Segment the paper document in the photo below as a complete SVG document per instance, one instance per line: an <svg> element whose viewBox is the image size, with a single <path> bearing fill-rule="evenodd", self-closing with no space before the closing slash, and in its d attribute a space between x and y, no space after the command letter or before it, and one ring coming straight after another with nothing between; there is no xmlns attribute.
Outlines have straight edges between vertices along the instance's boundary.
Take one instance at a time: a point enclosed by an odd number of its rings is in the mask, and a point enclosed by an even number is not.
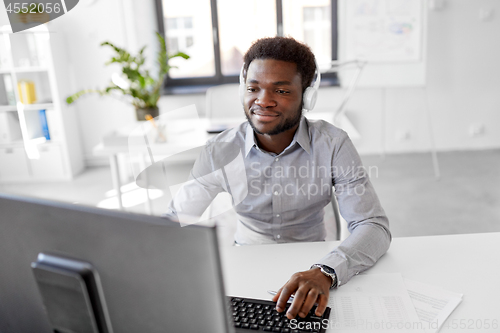
<svg viewBox="0 0 500 333"><path fill-rule="evenodd" d="M458 305L461 302L463 294L449 292L440 288L414 281L404 279L405 284L418 316L423 323L427 332L438 332L445 321L451 313Z"/></svg>
<svg viewBox="0 0 500 333"><path fill-rule="evenodd" d="M340 286L336 291L330 293L329 304L331 311L328 329L339 332L359 331L382 332L425 332L424 325L420 320L408 293L403 279L400 273L392 273L390 274L361 274L352 279L348 284Z"/></svg>

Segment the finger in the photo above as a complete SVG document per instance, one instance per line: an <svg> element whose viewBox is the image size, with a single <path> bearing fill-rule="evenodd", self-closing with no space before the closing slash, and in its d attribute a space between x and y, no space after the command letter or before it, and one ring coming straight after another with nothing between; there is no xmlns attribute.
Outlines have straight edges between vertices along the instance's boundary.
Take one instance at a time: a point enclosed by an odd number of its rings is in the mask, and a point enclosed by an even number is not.
<svg viewBox="0 0 500 333"><path fill-rule="evenodd" d="M279 313L285 310L287 302L290 297L297 287L291 282L289 281L280 289L280 293L279 297L277 301L276 309Z"/></svg>
<svg viewBox="0 0 500 333"><path fill-rule="evenodd" d="M301 309L302 305L306 298L308 291L306 288L302 287L296 291L293 302L291 304L287 312L287 319L291 319L295 318L300 309Z"/></svg>
<svg viewBox="0 0 500 333"><path fill-rule="evenodd" d="M283 288L282 286L276 293L273 297L272 300L273 302L277 302L278 299L280 295Z"/></svg>
<svg viewBox="0 0 500 333"><path fill-rule="evenodd" d="M318 316L322 316L324 312L326 309L328 302L328 295L322 294L321 293L318 297L318 305L316 309L315 314Z"/></svg>
<svg viewBox="0 0 500 333"><path fill-rule="evenodd" d="M310 289L308 293L306 298L300 310L299 311L299 315L301 318L305 318L313 306L316 302L319 294L317 290L313 289Z"/></svg>

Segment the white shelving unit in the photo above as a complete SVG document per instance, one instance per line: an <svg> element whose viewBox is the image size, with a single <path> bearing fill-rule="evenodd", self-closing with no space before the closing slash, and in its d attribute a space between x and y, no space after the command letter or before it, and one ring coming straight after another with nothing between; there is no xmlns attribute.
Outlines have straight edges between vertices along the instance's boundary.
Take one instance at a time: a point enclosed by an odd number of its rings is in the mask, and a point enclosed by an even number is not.
<svg viewBox="0 0 500 333"><path fill-rule="evenodd" d="M70 94L68 78L67 60L64 45L57 33L50 33L45 24L14 35L8 26L0 28L0 183L13 182L40 181L69 180L83 169L83 161L75 111L67 107L64 98ZM18 88L18 83L27 80L34 84L36 99L30 104L23 104ZM49 139L44 132L40 111L45 110Z"/></svg>

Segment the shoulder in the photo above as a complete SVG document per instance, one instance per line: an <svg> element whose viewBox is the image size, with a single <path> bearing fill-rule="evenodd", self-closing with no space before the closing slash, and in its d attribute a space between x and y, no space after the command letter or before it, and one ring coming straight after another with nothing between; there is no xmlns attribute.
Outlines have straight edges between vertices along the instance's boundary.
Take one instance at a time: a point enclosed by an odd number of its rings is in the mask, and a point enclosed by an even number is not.
<svg viewBox="0 0 500 333"><path fill-rule="evenodd" d="M242 151L245 146L245 139L248 122L245 121L239 125L233 128L224 131L218 134L214 137L208 140L205 146L205 150L210 154L219 153L217 152L223 153L229 151Z"/></svg>
<svg viewBox="0 0 500 333"><path fill-rule="evenodd" d="M224 131L209 139L202 148L193 168L193 173L198 175L202 174L206 174L227 164L233 160L244 148L245 133L246 129L245 122L236 127Z"/></svg>
<svg viewBox="0 0 500 333"><path fill-rule="evenodd" d="M341 142L347 139L348 137L347 133L343 130L324 120L315 120L307 119L308 129L311 140L325 140L330 141Z"/></svg>
<svg viewBox="0 0 500 333"><path fill-rule="evenodd" d="M228 129L218 134L214 137L209 139L206 143L228 142L239 144L237 143L241 142L239 141L244 142L246 133L246 129L248 124L247 120L239 125L233 128Z"/></svg>

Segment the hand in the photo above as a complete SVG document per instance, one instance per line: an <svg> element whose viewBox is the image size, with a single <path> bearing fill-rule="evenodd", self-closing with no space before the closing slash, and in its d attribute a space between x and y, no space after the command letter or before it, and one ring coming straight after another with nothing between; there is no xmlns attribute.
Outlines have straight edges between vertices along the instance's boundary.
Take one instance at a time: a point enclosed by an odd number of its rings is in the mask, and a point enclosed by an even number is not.
<svg viewBox="0 0 500 333"><path fill-rule="evenodd" d="M315 312L316 316L322 316L327 306L329 295L329 291L332 282L330 278L322 273L318 266L307 271L295 273L285 285L279 289L273 298L273 302L277 302L276 310L280 312L284 311L287 302L290 296L295 293L293 301L286 314L288 319L294 319L298 313L302 319L307 315L316 302L318 305Z"/></svg>

